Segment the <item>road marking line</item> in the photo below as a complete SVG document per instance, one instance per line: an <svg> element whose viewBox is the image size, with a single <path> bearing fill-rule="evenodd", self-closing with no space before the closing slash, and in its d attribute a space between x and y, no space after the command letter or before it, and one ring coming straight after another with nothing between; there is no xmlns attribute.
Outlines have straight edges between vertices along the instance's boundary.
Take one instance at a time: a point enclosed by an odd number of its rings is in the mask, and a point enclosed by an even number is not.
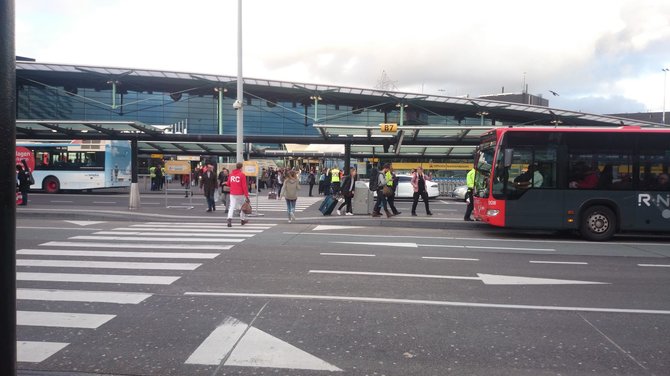
<svg viewBox="0 0 670 376"><path fill-rule="evenodd" d="M227 317L198 347L184 363L188 364L209 365L217 366L222 363L227 366L253 367L336 371L342 370L288 343L265 332L231 317Z"/></svg>
<svg viewBox="0 0 670 376"><path fill-rule="evenodd" d="M93 204L117 204L117 202L103 201L93 201Z"/></svg>
<svg viewBox="0 0 670 376"><path fill-rule="evenodd" d="M322 274L354 275L375 276L386 276L399 277L422 278L444 279L457 280L477 280L487 285L554 285L577 284L608 284L610 283L587 281L569 280L529 277L517 276L497 275L478 273L476 277L437 275L396 273L374 272L344 271L322 270L310 270L309 273Z"/></svg>
<svg viewBox="0 0 670 376"><path fill-rule="evenodd" d="M100 291L68 290L29 289L20 287L17 291L17 299L22 300L51 301L88 302L112 303L121 304L138 304L152 296L153 294L132 292Z"/></svg>
<svg viewBox="0 0 670 376"><path fill-rule="evenodd" d="M254 327L249 327L248 331L241 339L224 364L228 366L251 367L259 367L289 369L314 370L337 372L341 372L342 370L284 341Z"/></svg>
<svg viewBox="0 0 670 376"><path fill-rule="evenodd" d="M509 304L479 303L448 301L422 300L417 300L386 298L343 296L311 295L271 294L235 293L197 292L185 292L184 295L191 296L224 297L260 298L265 299L311 300L340 301L415 305L463 307L506 309L540 310L547 311L591 312L608 313L651 314L670 315L670 310L629 309L621 308L572 307L568 306L513 305Z"/></svg>
<svg viewBox="0 0 670 376"><path fill-rule="evenodd" d="M401 242L345 242L337 241L330 243L359 245L366 245L378 247L403 247L407 248L428 247L450 248L471 249L483 249L506 250L530 251L551 252L555 252L555 249L541 248L531 248L509 247L498 247L478 246L456 245L430 244L405 243Z"/></svg>
<svg viewBox="0 0 670 376"><path fill-rule="evenodd" d="M463 261L479 261L479 259L473 258L459 258L443 257L439 257L423 256L422 259L437 260L444 260Z"/></svg>
<svg viewBox="0 0 670 376"><path fill-rule="evenodd" d="M31 229L58 230L62 230L89 231L101 231L104 229L100 228L90 228L82 227L74 228L56 227L34 226L18 226L15 228L20 229Z"/></svg>
<svg viewBox="0 0 670 376"><path fill-rule="evenodd" d="M163 226L175 226L179 227L180 226L218 226L210 222L181 222L177 223L173 222L147 222L143 224L132 225L135 226L154 226L158 225ZM268 223L266 224L251 224L247 226L252 226L270 228L277 224ZM225 218L220 219L223 221Z"/></svg>
<svg viewBox="0 0 670 376"><path fill-rule="evenodd" d="M117 315L99 314L56 312L26 311L17 311L17 325L22 326L31 326L52 327L71 328L94 329L99 327L115 317Z"/></svg>
<svg viewBox="0 0 670 376"><path fill-rule="evenodd" d="M66 222L79 225L80 226L87 226L97 224L105 223L105 221L80 221L68 220L64 222Z"/></svg>
<svg viewBox="0 0 670 376"><path fill-rule="evenodd" d="M156 252L144 252L132 251L128 252L112 251L92 251L70 250L44 249L21 249L17 251L17 255L34 255L57 256L69 256L92 257L107 257L130 258L155 258L178 259L213 259L220 255L220 253L190 253Z"/></svg>
<svg viewBox="0 0 670 376"><path fill-rule="evenodd" d="M204 229L200 228L180 228L175 230L180 232L197 233L254 233L261 233L265 230L261 229L254 229L232 228L222 227L223 225L219 226L221 227ZM140 228L132 227L127 227L123 228L115 228L114 231L167 231L171 229L162 227L144 227ZM104 229L96 229L101 231Z"/></svg>
<svg viewBox="0 0 670 376"><path fill-rule="evenodd" d="M670 267L670 264L638 264L638 266L643 267Z"/></svg>
<svg viewBox="0 0 670 376"><path fill-rule="evenodd" d="M552 261L532 260L528 262L530 263L539 264L557 264L576 265L588 265L588 263L586 262L566 262Z"/></svg>
<svg viewBox="0 0 670 376"><path fill-rule="evenodd" d="M340 253L320 253L320 255L325 256L345 256L364 257L374 257L377 255L371 254L360 254Z"/></svg>
<svg viewBox="0 0 670 376"><path fill-rule="evenodd" d="M188 358L185 363L188 364L214 365L219 365L226 355L230 353L235 345L246 330L247 325L232 317L228 317L224 322L213 331Z"/></svg>
<svg viewBox="0 0 670 376"><path fill-rule="evenodd" d="M17 341L17 362L23 362L38 363L43 361L62 349L66 347L70 343L52 342L20 341Z"/></svg>
<svg viewBox="0 0 670 376"><path fill-rule="evenodd" d="M63 200L50 200L50 202L55 203L73 203L73 201Z"/></svg>
<svg viewBox="0 0 670 376"><path fill-rule="evenodd" d="M449 237L445 236L421 236L421 239L457 240L470 241L499 242L516 242L539 243L566 244L595 245L601 244L588 241L545 240L518 239L498 238L495 237L485 238ZM416 239L417 235L385 235L363 234L337 233L330 233L286 232L282 234L291 235L319 236L354 237L374 238L377 237L386 239L395 238L409 238ZM667 246L667 243L649 243L608 241L607 245L615 244L620 245L639 245L644 246L648 245L657 246ZM463 219L454 218L453 221L462 221ZM440 221L445 219L439 218Z"/></svg>
<svg viewBox="0 0 670 376"><path fill-rule="evenodd" d="M200 232L196 233L178 232L153 232L155 231L148 232L126 231L99 231L94 233L94 235L124 235L147 236L187 236L210 237L219 237L223 235L220 233L216 233ZM236 232L234 233L228 233L228 235L236 237L252 237L257 234L253 234L241 233Z"/></svg>
<svg viewBox="0 0 670 376"><path fill-rule="evenodd" d="M124 262L102 261L63 260L19 259L15 261L17 266L42 267L82 268L126 269L155 270L183 270L192 271L203 265L199 263L175 263L153 262Z"/></svg>
<svg viewBox="0 0 670 376"><path fill-rule="evenodd" d="M311 230L314 231L319 231L338 230L355 229L360 228L364 228L364 226L350 226L330 225L317 225Z"/></svg>
<svg viewBox="0 0 670 376"><path fill-rule="evenodd" d="M184 250L184 244L150 244L110 243L82 242L53 241L40 244L40 246L78 247L106 248L151 249L177 249ZM214 244L210 245L190 244L187 247L191 250L226 250L231 249L234 245L222 245Z"/></svg>
<svg viewBox="0 0 670 376"><path fill-rule="evenodd" d="M141 205L160 205L163 203L157 202L149 202L143 201L142 200Z"/></svg>
<svg viewBox="0 0 670 376"><path fill-rule="evenodd" d="M213 238L203 239L195 237L145 237L123 236L108 236L85 235L81 236L70 237L69 239L78 240L105 240L114 241L118 240L139 241L157 241L180 242L227 242L236 243L244 241L246 239L238 238Z"/></svg>
<svg viewBox="0 0 670 376"><path fill-rule="evenodd" d="M17 272L16 277L17 281L39 281L62 282L76 282L99 283L137 284L147 284L170 285L181 277L169 276L153 276L131 275L86 274L52 273L39 273Z"/></svg>
<svg viewBox="0 0 670 376"><path fill-rule="evenodd" d="M347 271L318 270L309 270L309 274L324 274L353 275L376 276L386 276L401 277L422 278L445 279L472 280L482 280L478 277L454 276L420 274L393 273L379 272L369 272Z"/></svg>

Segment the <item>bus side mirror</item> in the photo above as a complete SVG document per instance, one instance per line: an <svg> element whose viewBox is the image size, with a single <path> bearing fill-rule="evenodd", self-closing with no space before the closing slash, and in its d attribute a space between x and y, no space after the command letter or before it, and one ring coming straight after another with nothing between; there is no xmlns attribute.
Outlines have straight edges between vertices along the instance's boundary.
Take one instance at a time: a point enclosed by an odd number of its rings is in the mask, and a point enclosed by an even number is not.
<svg viewBox="0 0 670 376"><path fill-rule="evenodd" d="M504 158L503 163L504 161L504 167L508 168L511 167L512 163L514 149L504 149L504 153L503 158Z"/></svg>

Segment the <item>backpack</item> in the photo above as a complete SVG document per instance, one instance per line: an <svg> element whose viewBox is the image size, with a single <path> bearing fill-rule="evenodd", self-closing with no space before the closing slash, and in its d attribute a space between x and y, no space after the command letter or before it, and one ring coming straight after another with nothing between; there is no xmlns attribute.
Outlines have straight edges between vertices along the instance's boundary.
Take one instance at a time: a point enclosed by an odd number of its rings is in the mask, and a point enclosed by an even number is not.
<svg viewBox="0 0 670 376"><path fill-rule="evenodd" d="M370 175L369 190L374 192L378 190L379 188L379 172L376 168L372 168L370 172Z"/></svg>

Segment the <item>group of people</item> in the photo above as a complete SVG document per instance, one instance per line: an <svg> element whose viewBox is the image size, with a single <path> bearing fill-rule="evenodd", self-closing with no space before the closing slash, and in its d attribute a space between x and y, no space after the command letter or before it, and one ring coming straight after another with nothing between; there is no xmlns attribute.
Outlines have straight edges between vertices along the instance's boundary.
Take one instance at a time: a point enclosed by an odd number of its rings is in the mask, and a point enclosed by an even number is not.
<svg viewBox="0 0 670 376"><path fill-rule="evenodd" d="M378 171L375 176L371 176L370 186L375 188L377 198L372 215L372 217L381 217L382 208L388 218L401 214L395 206L394 202L399 179L394 172L391 164L388 163L383 165L382 170ZM418 216L416 211L420 197L424 204L426 215L431 216L432 214L429 205L429 200L426 182L430 180L429 176L425 174L422 167L418 167L412 170L410 183L413 190L413 201L411 211L411 216ZM377 180L375 184L373 179Z"/></svg>
<svg viewBox="0 0 670 376"><path fill-rule="evenodd" d="M200 178L200 186L206 199L208 207L207 212L211 212L216 211L216 203L215 194L220 188L222 196L222 201L226 207L227 211L227 227L232 227L232 222L235 210L241 209L243 204L249 203L249 191L246 176L242 170L244 163L237 163L234 170L230 172L225 168L217 175L214 170L214 167L211 163L206 165L203 173ZM240 210L240 224L244 225L248 222L246 214L244 210Z"/></svg>
<svg viewBox="0 0 670 376"><path fill-rule="evenodd" d="M154 165L149 168L149 173L151 184L151 191L160 191L163 189L165 173L165 168L159 163Z"/></svg>

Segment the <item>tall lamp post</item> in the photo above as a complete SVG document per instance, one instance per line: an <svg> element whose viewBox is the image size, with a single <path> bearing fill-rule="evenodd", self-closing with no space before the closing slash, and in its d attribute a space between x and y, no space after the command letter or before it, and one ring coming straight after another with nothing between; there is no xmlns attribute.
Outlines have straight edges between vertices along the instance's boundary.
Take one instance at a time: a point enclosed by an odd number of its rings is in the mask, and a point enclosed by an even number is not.
<svg viewBox="0 0 670 376"><path fill-rule="evenodd" d="M476 114L477 116L478 114L481 118L481 126L484 126L484 117L488 115L489 115L489 113L485 111L481 111Z"/></svg>
<svg viewBox="0 0 670 376"><path fill-rule="evenodd" d="M237 135L236 140L236 160L238 163L244 161L243 156L243 100L244 102L243 93L242 56L242 0L238 0L238 36L237 45L238 65L236 102L234 102L233 106L237 112L237 126L236 131Z"/></svg>
<svg viewBox="0 0 670 376"><path fill-rule="evenodd" d="M666 94L667 74L669 70L670 72L670 69L668 68L663 68L662 70L664 73L664 90L663 103L662 122L664 125L666 124L665 119L665 114L666 110L665 106L666 102Z"/></svg>

